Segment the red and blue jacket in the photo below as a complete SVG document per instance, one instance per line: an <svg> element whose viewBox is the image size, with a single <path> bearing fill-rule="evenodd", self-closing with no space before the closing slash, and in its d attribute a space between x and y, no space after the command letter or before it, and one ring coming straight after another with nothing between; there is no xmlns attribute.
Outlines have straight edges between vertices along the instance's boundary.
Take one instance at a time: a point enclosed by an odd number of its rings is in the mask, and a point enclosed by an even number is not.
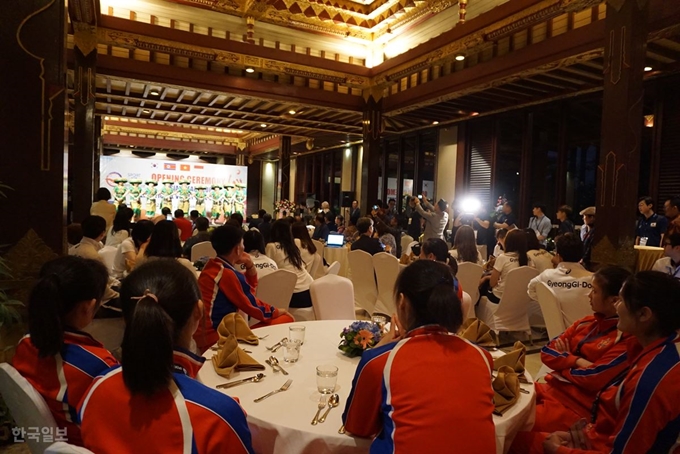
<svg viewBox="0 0 680 454"><path fill-rule="evenodd" d="M185 454L216 454L220 453L241 454L252 454L251 437L244 412L238 403L229 396L209 388L194 379L205 359L178 348L174 353L175 370L167 390L162 391L151 397L131 394L123 382L122 367L112 368L97 378L79 406L79 415L84 446L98 454L142 453Z"/></svg>
<svg viewBox="0 0 680 454"><path fill-rule="evenodd" d="M492 359L488 352L455 335L449 333L442 326L430 325L411 330L403 340L366 351L363 355L355 374L351 391L343 416L343 421L348 432L361 437L375 437L369 451L373 454L432 453L455 452L480 454L495 453L495 429L492 417L494 393L491 384Z"/></svg>
<svg viewBox="0 0 680 454"><path fill-rule="evenodd" d="M95 378L102 372L117 364L117 360L98 342L86 333L66 329L64 333L64 343L59 355L47 357L40 357L37 348L32 344L30 334L20 340L12 364L22 376L27 379L45 400L60 428L66 428L69 443L82 446L80 429L77 424L77 406Z"/></svg>
<svg viewBox="0 0 680 454"><path fill-rule="evenodd" d="M216 343L219 337L216 331L224 316L233 312L242 311L249 316L261 321L268 321L279 316L279 310L255 297L254 292L258 282L256 274L249 275L238 272L230 263L218 257L209 260L203 269L198 280L204 306L205 316L194 335L195 340L201 351Z"/></svg>

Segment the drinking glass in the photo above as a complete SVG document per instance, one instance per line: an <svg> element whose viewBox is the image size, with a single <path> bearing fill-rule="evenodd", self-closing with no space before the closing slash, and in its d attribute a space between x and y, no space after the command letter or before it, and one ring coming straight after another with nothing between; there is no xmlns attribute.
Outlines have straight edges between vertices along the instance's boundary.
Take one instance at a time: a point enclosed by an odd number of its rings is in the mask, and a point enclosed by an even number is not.
<svg viewBox="0 0 680 454"><path fill-rule="evenodd" d="M284 354L283 352L283 357L284 361L289 363L293 363L297 362L299 358L300 346L300 342L296 340L285 339L282 343Z"/></svg>
<svg viewBox="0 0 680 454"><path fill-rule="evenodd" d="M378 326L381 332L383 332L386 324L387 324L388 320L386 316L378 314L372 315L371 320L371 321Z"/></svg>
<svg viewBox="0 0 680 454"><path fill-rule="evenodd" d="M299 325L293 325L289 327L289 334L288 338L291 340L296 340L300 342L300 346L304 344L305 334L305 326Z"/></svg>
<svg viewBox="0 0 680 454"><path fill-rule="evenodd" d="M338 371L338 367L331 365L321 365L316 367L317 381L317 387L318 391L322 394L330 394L334 392L336 386Z"/></svg>

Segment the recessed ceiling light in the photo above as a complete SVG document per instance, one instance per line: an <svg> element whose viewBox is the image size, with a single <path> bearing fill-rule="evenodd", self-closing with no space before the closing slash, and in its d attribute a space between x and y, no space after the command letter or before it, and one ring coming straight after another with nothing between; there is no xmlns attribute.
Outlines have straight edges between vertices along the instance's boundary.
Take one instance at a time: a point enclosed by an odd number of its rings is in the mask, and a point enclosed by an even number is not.
<svg viewBox="0 0 680 454"><path fill-rule="evenodd" d="M159 96L160 94L160 92L158 90L154 89L150 91L150 95L155 96Z"/></svg>
<svg viewBox="0 0 680 454"><path fill-rule="evenodd" d="M292 109L287 112L291 115L295 115L297 112L293 109Z"/></svg>
<svg viewBox="0 0 680 454"><path fill-rule="evenodd" d="M473 116L478 116L479 114L479 112L471 112L470 115Z"/></svg>
<svg viewBox="0 0 680 454"><path fill-rule="evenodd" d="M432 124L435 125L439 124L439 121L433 121Z"/></svg>
<svg viewBox="0 0 680 454"><path fill-rule="evenodd" d="M267 126L267 124L264 124L264 123L260 125L262 128L266 128Z"/></svg>
<svg viewBox="0 0 680 454"><path fill-rule="evenodd" d="M461 54L459 54L455 56L455 60L458 61L462 61L466 59L465 55Z"/></svg>
<svg viewBox="0 0 680 454"><path fill-rule="evenodd" d="M143 109L143 113L147 114L150 113L150 110L146 109Z"/></svg>
<svg viewBox="0 0 680 454"><path fill-rule="evenodd" d="M255 71L255 69L251 67L248 67L244 70L248 73L254 73Z"/></svg>
<svg viewBox="0 0 680 454"><path fill-rule="evenodd" d="M646 66L645 68L644 66L644 71L647 72L651 71L654 69L650 66Z"/></svg>

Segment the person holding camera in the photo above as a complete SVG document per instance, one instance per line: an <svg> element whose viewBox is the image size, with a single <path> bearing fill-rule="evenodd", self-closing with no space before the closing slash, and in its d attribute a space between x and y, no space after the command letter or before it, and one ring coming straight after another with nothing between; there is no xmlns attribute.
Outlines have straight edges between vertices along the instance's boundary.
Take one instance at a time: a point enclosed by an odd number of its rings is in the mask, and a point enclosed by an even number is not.
<svg viewBox="0 0 680 454"><path fill-rule="evenodd" d="M447 211L448 209L448 205L446 201L441 198L434 206L430 204L425 194L422 194L422 203L420 199L415 199L415 209L422 217L426 221L423 242L431 238L439 238L444 240L444 232L448 224L449 216ZM423 205L427 210L423 209Z"/></svg>

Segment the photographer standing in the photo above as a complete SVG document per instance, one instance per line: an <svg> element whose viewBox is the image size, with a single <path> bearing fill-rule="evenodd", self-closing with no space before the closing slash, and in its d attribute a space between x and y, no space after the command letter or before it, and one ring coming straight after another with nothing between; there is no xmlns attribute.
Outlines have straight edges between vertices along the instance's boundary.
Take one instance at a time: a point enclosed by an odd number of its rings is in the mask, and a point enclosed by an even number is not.
<svg viewBox="0 0 680 454"><path fill-rule="evenodd" d="M422 217L426 222L425 226L423 242L428 240L430 238L439 238L444 240L444 232L448 224L449 217L447 212L448 206L447 202L441 198L434 206L428 202L427 197L423 193L422 200L422 205L429 210L427 211L424 210L419 199L415 199L415 209Z"/></svg>
<svg viewBox="0 0 680 454"><path fill-rule="evenodd" d="M416 206L417 197L410 197L408 203L407 213L408 219L408 223L407 234L417 241L422 233L422 222L421 224L422 217L415 208Z"/></svg>

